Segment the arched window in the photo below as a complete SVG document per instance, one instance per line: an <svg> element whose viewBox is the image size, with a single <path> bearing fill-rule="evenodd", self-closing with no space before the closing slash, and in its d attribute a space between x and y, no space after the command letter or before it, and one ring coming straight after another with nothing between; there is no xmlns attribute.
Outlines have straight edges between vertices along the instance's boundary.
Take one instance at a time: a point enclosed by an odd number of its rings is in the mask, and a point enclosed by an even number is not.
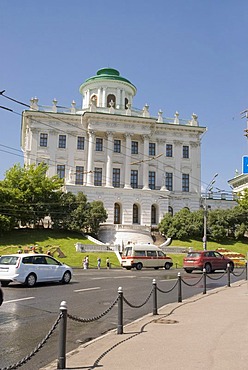
<svg viewBox="0 0 248 370"><path fill-rule="evenodd" d="M173 217L173 208L170 206L168 206L168 213L170 213Z"/></svg>
<svg viewBox="0 0 248 370"><path fill-rule="evenodd" d="M137 204L134 204L133 207L133 224L139 224L139 208Z"/></svg>
<svg viewBox="0 0 248 370"><path fill-rule="evenodd" d="M121 224L121 209L120 204L116 203L114 205L114 224Z"/></svg>
<svg viewBox="0 0 248 370"><path fill-rule="evenodd" d="M96 106L97 106L97 95L95 94L93 94L90 99L92 103Z"/></svg>
<svg viewBox="0 0 248 370"><path fill-rule="evenodd" d="M116 98L114 94L109 94L107 97L107 105L108 109L111 105L109 104L112 104L111 101L113 102L113 108L115 108L116 104Z"/></svg>
<svg viewBox="0 0 248 370"><path fill-rule="evenodd" d="M128 109L128 105L129 101L126 97L125 99L125 109Z"/></svg>
<svg viewBox="0 0 248 370"><path fill-rule="evenodd" d="M157 210L155 205L152 205L151 208L151 223L152 225L157 224Z"/></svg>

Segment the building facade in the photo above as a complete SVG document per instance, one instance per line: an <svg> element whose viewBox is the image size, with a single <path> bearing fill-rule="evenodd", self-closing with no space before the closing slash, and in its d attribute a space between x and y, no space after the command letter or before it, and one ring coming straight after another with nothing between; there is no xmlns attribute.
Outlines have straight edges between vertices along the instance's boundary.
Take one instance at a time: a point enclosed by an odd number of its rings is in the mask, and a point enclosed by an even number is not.
<svg viewBox="0 0 248 370"><path fill-rule="evenodd" d="M174 213L185 207L193 211L199 209L201 196L201 137L207 128L199 126L198 120L195 114L188 120L181 119L176 111L174 118L164 118L161 110L156 117L151 117L148 104L140 110L133 108L133 100L136 94L136 87L116 70L111 68L103 68L98 71L96 75L88 79L81 85L79 90L82 95L82 106L77 108L74 100L69 109L59 107L55 98L51 107L40 106L37 98L31 99L30 109L23 112L22 121L21 141L25 165L44 162L48 164L48 176L57 175L64 179L65 191L75 193L82 191L87 197L88 201L101 200L108 213L106 224L102 226L102 240L122 244L130 240L149 239L151 228L156 227L166 212Z"/></svg>

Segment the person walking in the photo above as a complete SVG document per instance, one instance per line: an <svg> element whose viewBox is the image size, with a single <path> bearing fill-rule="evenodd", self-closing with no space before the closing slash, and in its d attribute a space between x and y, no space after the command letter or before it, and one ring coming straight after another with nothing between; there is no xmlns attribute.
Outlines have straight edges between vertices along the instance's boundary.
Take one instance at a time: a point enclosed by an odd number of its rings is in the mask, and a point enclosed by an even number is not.
<svg viewBox="0 0 248 370"><path fill-rule="evenodd" d="M111 268L110 267L110 262L109 257L107 257L106 262L107 269Z"/></svg>
<svg viewBox="0 0 248 370"><path fill-rule="evenodd" d="M89 257L87 254L86 259L86 269L90 268L89 267Z"/></svg>
<svg viewBox="0 0 248 370"><path fill-rule="evenodd" d="M97 259L97 268L100 269L101 267L101 259L99 256Z"/></svg>
<svg viewBox="0 0 248 370"><path fill-rule="evenodd" d="M86 269L87 269L86 258L87 257L84 257L83 262L83 268Z"/></svg>

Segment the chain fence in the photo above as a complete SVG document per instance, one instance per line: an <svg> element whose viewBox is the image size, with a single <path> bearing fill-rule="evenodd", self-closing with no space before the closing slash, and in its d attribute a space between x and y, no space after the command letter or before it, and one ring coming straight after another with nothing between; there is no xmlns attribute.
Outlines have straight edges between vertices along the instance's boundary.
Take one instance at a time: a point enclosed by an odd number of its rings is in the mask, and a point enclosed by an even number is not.
<svg viewBox="0 0 248 370"><path fill-rule="evenodd" d="M126 304L132 308L140 308L142 307L148 302L152 295L153 291L153 289L152 289L149 294L148 296L143 303L139 305L135 305L131 303L123 296L123 299Z"/></svg>

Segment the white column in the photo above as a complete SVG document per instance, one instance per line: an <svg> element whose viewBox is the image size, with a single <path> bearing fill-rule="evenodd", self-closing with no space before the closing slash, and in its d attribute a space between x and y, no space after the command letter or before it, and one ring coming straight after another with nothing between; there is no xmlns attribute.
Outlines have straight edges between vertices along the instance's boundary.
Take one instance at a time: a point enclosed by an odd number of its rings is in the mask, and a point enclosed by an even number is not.
<svg viewBox="0 0 248 370"><path fill-rule="evenodd" d="M106 174L106 187L113 187L112 184L112 162L113 144L113 133L111 132L107 132L107 151Z"/></svg>
<svg viewBox="0 0 248 370"><path fill-rule="evenodd" d="M126 135L125 133L126 140L126 144L125 161L125 167L124 165L125 171L125 184L124 188L131 188L130 182L131 172L131 134L127 133Z"/></svg>
<svg viewBox="0 0 248 370"><path fill-rule="evenodd" d="M106 107L106 88L103 88L102 97L102 107Z"/></svg>
<svg viewBox="0 0 248 370"><path fill-rule="evenodd" d="M101 88L98 88L98 95L97 106L100 107L102 106L101 97L102 99L101 92Z"/></svg>
<svg viewBox="0 0 248 370"><path fill-rule="evenodd" d="M94 172L93 174L94 168L94 146L95 136L94 131L90 130L89 130L88 134L89 134L88 152L87 171L87 175L86 186L93 186L94 182L93 184Z"/></svg>
<svg viewBox="0 0 248 370"><path fill-rule="evenodd" d="M116 104L116 108L119 109L120 109L121 104L120 97L120 90L118 87L117 89Z"/></svg>
<svg viewBox="0 0 248 370"><path fill-rule="evenodd" d="M147 159L148 161L149 151L149 137L148 135L144 135L143 138L144 143L143 158L143 165L142 163L143 171L143 189L146 190L151 189L149 188L148 173L149 169L149 165Z"/></svg>
<svg viewBox="0 0 248 370"><path fill-rule="evenodd" d="M173 173L174 186L173 190L181 192L182 190L182 171L181 167L182 163L182 142L177 140L174 141L173 149L174 153L173 152L174 162L174 175Z"/></svg>

